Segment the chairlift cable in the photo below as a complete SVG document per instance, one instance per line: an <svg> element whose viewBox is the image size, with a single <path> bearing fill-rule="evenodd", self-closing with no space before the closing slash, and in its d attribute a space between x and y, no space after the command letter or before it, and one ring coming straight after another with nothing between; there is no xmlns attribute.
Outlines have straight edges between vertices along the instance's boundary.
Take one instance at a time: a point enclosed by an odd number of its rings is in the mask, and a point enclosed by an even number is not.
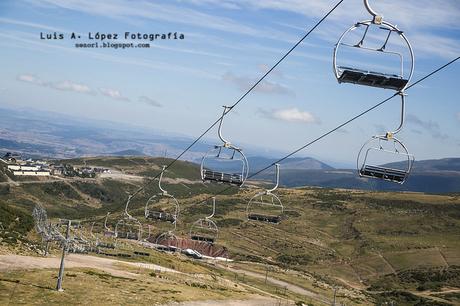
<svg viewBox="0 0 460 306"><path fill-rule="evenodd" d="M249 88L234 104L229 107L228 111L223 114L213 123L198 137L187 147L174 159L168 164L167 164L165 169L167 169L173 165L199 141L213 128L220 122L221 122L223 117L231 111L250 93L284 60L320 25L328 18L330 14L331 14L341 5L344 0L340 0L308 31L305 35L284 54L275 64L258 79L254 85ZM153 181L158 178L161 173L160 171L146 183L129 196L132 198L147 187Z"/></svg>
<svg viewBox="0 0 460 306"><path fill-rule="evenodd" d="M285 156L274 162L262 169L254 173L249 175L247 179L249 179L259 174L273 166L283 161L315 143L331 134L336 131L352 122L368 113L384 104L393 98L399 95L398 91L391 96L380 102L371 107L341 124L309 142ZM455 62L460 59L460 56L459 56L445 64L423 77L413 83L406 88L405 91L413 87L446 68ZM214 196L222 194L233 187L230 186L213 195Z"/></svg>

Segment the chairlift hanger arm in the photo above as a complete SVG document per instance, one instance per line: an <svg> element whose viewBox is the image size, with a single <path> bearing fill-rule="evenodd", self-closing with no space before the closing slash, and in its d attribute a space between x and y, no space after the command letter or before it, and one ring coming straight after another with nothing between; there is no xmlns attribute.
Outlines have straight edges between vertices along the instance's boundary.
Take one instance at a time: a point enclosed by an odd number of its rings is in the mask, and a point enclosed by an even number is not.
<svg viewBox="0 0 460 306"><path fill-rule="evenodd" d="M377 24L381 24L383 20L383 15L378 14L376 11L371 8L369 4L369 0L364 0L364 5L366 9L373 17L373 23Z"/></svg>
<svg viewBox="0 0 460 306"><path fill-rule="evenodd" d="M165 169L166 169L166 165L163 165L163 166L159 179L158 185L160 190L161 190L162 194L168 194L168 192L164 189L162 188L161 183Z"/></svg>
<svg viewBox="0 0 460 306"><path fill-rule="evenodd" d="M220 119L218 130L218 135L221 140L224 144L224 147L226 147L230 146L230 142L223 138L222 131L222 127L224 118L228 112L233 108L228 106L223 106L224 110L222 115Z"/></svg>
<svg viewBox="0 0 460 306"><path fill-rule="evenodd" d="M277 163L275 165L275 169L276 175L275 173L276 178L276 182L275 186L271 189L266 190L266 193L269 194L276 190L277 189L279 185L280 171L280 165L281 164Z"/></svg>
<svg viewBox="0 0 460 306"><path fill-rule="evenodd" d="M111 231L110 230L107 225L108 215L109 217L110 212L107 212L104 222L104 227L107 231Z"/></svg>
<svg viewBox="0 0 460 306"><path fill-rule="evenodd" d="M93 229L95 222L92 222L90 230L90 233L91 237L95 238L95 235L93 233Z"/></svg>
<svg viewBox="0 0 460 306"><path fill-rule="evenodd" d="M130 196L129 194L128 199L125 206L124 215L128 217L128 219L133 219L133 217L129 214L128 209L130 202L133 196L131 194Z"/></svg>
<svg viewBox="0 0 460 306"><path fill-rule="evenodd" d="M212 202L213 200L212 205L212 214L206 217L206 219L211 219L215 214L216 202L216 198L214 197L212 197Z"/></svg>
<svg viewBox="0 0 460 306"><path fill-rule="evenodd" d="M386 133L385 138L390 139L394 137L392 136L398 133L402 130L405 120L405 98L406 94L402 91L398 93L401 97L401 106L400 123L399 125L394 131Z"/></svg>

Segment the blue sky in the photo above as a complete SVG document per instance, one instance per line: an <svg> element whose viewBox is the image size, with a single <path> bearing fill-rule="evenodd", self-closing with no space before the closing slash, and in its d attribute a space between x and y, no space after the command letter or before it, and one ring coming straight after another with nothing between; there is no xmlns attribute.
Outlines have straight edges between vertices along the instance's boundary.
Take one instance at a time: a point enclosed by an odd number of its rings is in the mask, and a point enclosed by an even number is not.
<svg viewBox="0 0 460 306"><path fill-rule="evenodd" d="M25 107L68 114L80 117L127 123L193 136L198 135L212 123L222 111L221 105L231 104L317 21L337 2L326 0L240 0L102 1L80 0L3 0L0 5L0 106ZM334 45L341 33L357 21L369 19L361 0L345 0L343 4L251 94L226 118L224 134L233 142L289 152L390 95L392 91L346 84L338 84L332 72L332 53ZM460 67L457 62L439 74L407 92L407 122L400 137L417 159L460 157L460 108L457 91ZM460 3L455 0L430 1L426 0L378 0L370 2L388 21L399 26L405 33L413 45L416 58L414 81L437 67L458 56L460 44ZM395 99L300 154L352 164L362 144L373 135L398 126L399 100ZM123 37L125 31L133 33L163 33L176 32L185 34L184 40L152 41L150 49L77 49L69 36L72 32L82 35L80 42L92 42L87 39L88 33L117 33ZM64 40L40 40L40 32L47 34L56 32L65 34ZM215 137L214 129L208 136ZM358 63L362 60L358 57L353 60Z"/></svg>

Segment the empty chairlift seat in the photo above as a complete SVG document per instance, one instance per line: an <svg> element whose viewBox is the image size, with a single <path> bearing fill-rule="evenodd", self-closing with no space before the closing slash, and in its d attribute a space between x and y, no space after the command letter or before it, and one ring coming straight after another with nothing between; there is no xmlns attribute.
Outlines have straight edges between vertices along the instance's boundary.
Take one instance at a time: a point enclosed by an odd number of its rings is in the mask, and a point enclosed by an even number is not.
<svg viewBox="0 0 460 306"><path fill-rule="evenodd" d="M339 67L340 76L338 80L341 83L350 83L362 85L382 88L396 90L400 90L404 88L408 82L408 80L400 77L400 76L392 74L387 74L376 72L347 67Z"/></svg>
<svg viewBox="0 0 460 306"><path fill-rule="evenodd" d="M276 223L274 224L280 223L281 219L281 216L277 216L267 215L261 214L252 213L248 214L248 219L250 220L267 222L272 223Z"/></svg>
<svg viewBox="0 0 460 306"><path fill-rule="evenodd" d="M139 238L139 237L138 233L130 232L119 232L117 236L119 238L123 239L138 240Z"/></svg>
<svg viewBox="0 0 460 306"><path fill-rule="evenodd" d="M197 241L201 241L210 243L214 243L215 240L214 237L207 236L195 234L191 236L191 239Z"/></svg>
<svg viewBox="0 0 460 306"><path fill-rule="evenodd" d="M242 150L223 138L222 131L223 120L225 116L233 107L224 106L224 111L220 119L218 131L218 135L222 143L214 146L202 158L200 169L201 179L205 182L213 182L230 184L231 185L242 186L249 174L249 167L247 159Z"/></svg>
<svg viewBox="0 0 460 306"><path fill-rule="evenodd" d="M393 90L398 91L403 91L406 87L412 77L414 69L414 57L413 50L407 38L402 31L392 24L382 20L375 24L373 20L367 20L356 23L344 32L339 39L335 47L333 55L333 61L334 73L339 83L348 83ZM383 70L379 70L381 66L384 66ZM379 40L383 42L380 46ZM355 39L361 36L360 40Z"/></svg>
<svg viewBox="0 0 460 306"><path fill-rule="evenodd" d="M112 243L99 242L97 245L97 247L111 249L115 249L115 245Z"/></svg>
<svg viewBox="0 0 460 306"><path fill-rule="evenodd" d="M149 211L146 217L150 219L152 219L169 222L173 223L175 220L175 216L169 213L158 211Z"/></svg>
<svg viewBox="0 0 460 306"><path fill-rule="evenodd" d="M364 165L360 170L360 174L361 176L370 177L374 177L398 183L400 183L404 182L409 173L406 171L402 170L383 167L382 166Z"/></svg>
<svg viewBox="0 0 460 306"><path fill-rule="evenodd" d="M213 181L231 184L238 185L242 185L243 181L243 177L241 174L229 173L220 172L216 171L212 171L207 169L203 169L203 180L208 181Z"/></svg>

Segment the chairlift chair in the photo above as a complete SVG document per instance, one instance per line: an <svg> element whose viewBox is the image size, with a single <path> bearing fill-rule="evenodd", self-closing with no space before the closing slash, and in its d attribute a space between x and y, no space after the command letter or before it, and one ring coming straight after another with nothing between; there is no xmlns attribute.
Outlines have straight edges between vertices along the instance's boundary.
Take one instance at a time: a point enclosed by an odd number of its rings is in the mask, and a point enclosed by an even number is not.
<svg viewBox="0 0 460 306"><path fill-rule="evenodd" d="M70 247L69 252L76 253L85 253L85 254L91 251L93 251L93 248L90 241L84 236L82 232L83 228L81 225L79 225L75 227L71 227L71 232L73 232L73 237L70 241Z"/></svg>
<svg viewBox="0 0 460 306"><path fill-rule="evenodd" d="M165 223L170 222L174 227L157 236L155 243L169 247L175 247L177 244L177 238L174 233L176 229L180 210L179 204L176 198L165 190L161 185L166 166L163 166L163 168L159 178L158 185L161 193L154 195L147 200L145 208L145 218Z"/></svg>
<svg viewBox="0 0 460 306"><path fill-rule="evenodd" d="M394 135L401 131L404 124L405 102L404 94L400 94L402 107L401 110L401 119L399 127L394 132L388 132L384 135L378 135L374 136L363 145L359 152L357 159L357 168L358 172L361 177L376 178L396 183L403 184L408 177L412 169L413 164L415 160L414 156L410 154L406 146L398 139ZM382 164L383 159L387 162ZM375 162L380 160L380 162Z"/></svg>
<svg viewBox="0 0 460 306"><path fill-rule="evenodd" d="M109 230L106 224L107 218L109 213L107 213L104 223L104 225L103 233L102 238L100 233L98 233L94 234L94 226L95 222L93 222L90 229L90 233L91 237L95 240L95 247L98 248L114 249L117 245L113 242L106 242L106 238L105 240L104 237L110 238L114 238L114 232ZM106 235L106 232L111 233L108 235Z"/></svg>
<svg viewBox="0 0 460 306"><path fill-rule="evenodd" d="M222 135L222 130L223 120L225 116L231 109L231 107L224 106L223 116L220 119L218 130L218 136L223 143L219 145L215 145L203 158L201 164L201 177L204 182L213 182L230 184L231 185L242 186L247 178L249 171L249 167L247 159L242 150L224 139Z"/></svg>
<svg viewBox="0 0 460 306"><path fill-rule="evenodd" d="M219 232L217 225L212 219L215 214L216 201L214 196L212 198L212 203L213 207L212 209L212 213L204 218L199 219L193 223L190 229L189 234L191 240L201 241L213 244L217 240Z"/></svg>
<svg viewBox="0 0 460 306"><path fill-rule="evenodd" d="M410 174L415 159L413 155L409 153L405 145L399 140L393 136L390 138L387 134L374 136L367 142L363 146L360 151L357 160L357 169L360 177L377 178L396 183L403 184ZM387 156L397 160L400 163L387 163L383 165L378 165L374 163L370 162L370 160L373 155ZM385 144L392 146L392 149L384 148Z"/></svg>
<svg viewBox="0 0 460 306"><path fill-rule="evenodd" d="M131 194L128 198L125 208L125 210L121 218L117 223L115 227L115 237L118 238L134 240L140 240L142 236L142 226L139 220L130 215L128 211L129 204L132 198Z"/></svg>
<svg viewBox="0 0 460 306"><path fill-rule="evenodd" d="M284 207L280 199L277 195L273 193L279 186L279 173L280 165L275 163L276 179L276 183L274 187L258 193L249 200L246 210L248 220L267 222L276 224L280 222L284 211Z"/></svg>
<svg viewBox="0 0 460 306"><path fill-rule="evenodd" d="M365 6L369 13L373 16L373 20L366 20L357 23L344 32L339 39L334 49L333 56L333 65L334 73L339 83L349 83L394 90L399 91L404 91L413 75L415 58L412 47L405 34L394 25L388 22L384 21L382 16L376 13L369 5L368 0L364 0ZM368 69L362 69L358 67L343 66L338 64L337 57L340 57L340 50L343 48L352 48L349 50L372 52L377 55L384 55L397 57L400 63L400 67L392 73L371 71ZM388 43L393 32L400 37L403 45L407 48L410 58L410 67L407 72L404 68L404 55L400 52L388 50ZM374 47L366 45L366 40L369 29L375 27L384 34L385 39L382 45L378 47ZM364 28L364 33L361 39L357 43L351 44L344 41L345 38L354 31L360 28Z"/></svg>
<svg viewBox="0 0 460 306"><path fill-rule="evenodd" d="M160 221L169 222L175 224L179 214L180 209L179 204L177 200L174 196L170 194L163 188L161 184L163 176L166 166L163 166L163 169L160 175L158 185L161 192L149 198L146 203L145 208L145 218ZM167 208L173 208L173 210L168 211Z"/></svg>

